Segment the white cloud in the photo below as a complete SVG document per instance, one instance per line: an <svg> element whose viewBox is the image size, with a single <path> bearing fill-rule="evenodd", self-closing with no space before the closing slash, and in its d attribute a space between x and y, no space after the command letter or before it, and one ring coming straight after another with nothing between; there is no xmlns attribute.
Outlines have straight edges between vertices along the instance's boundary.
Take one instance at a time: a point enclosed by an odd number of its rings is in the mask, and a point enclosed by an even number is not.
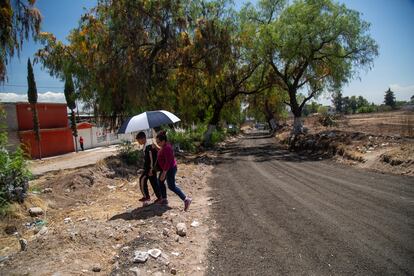
<svg viewBox="0 0 414 276"><path fill-rule="evenodd" d="M414 85L402 86L398 84L392 84L388 87L394 92L397 99L398 100L406 100L406 101L410 100L410 97L414 95Z"/></svg>
<svg viewBox="0 0 414 276"><path fill-rule="evenodd" d="M60 103L66 103L64 93L52 92L48 92L42 93L38 93L38 102ZM27 102L27 94L6 93L0 93L0 101L3 102Z"/></svg>

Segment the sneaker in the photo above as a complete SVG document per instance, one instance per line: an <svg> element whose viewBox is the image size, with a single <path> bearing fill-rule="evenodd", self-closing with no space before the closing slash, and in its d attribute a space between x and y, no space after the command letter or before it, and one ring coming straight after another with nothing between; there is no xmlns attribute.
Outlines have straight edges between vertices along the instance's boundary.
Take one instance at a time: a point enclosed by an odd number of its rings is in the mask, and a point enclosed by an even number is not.
<svg viewBox="0 0 414 276"><path fill-rule="evenodd" d="M153 202L155 203L153 204L162 205L166 205L168 204L168 200L163 198L159 198Z"/></svg>
<svg viewBox="0 0 414 276"><path fill-rule="evenodd" d="M184 211L188 211L190 205L192 201L192 199L187 197L184 201Z"/></svg>
<svg viewBox="0 0 414 276"><path fill-rule="evenodd" d="M138 200L141 202L149 201L150 199L150 197L142 197L142 198Z"/></svg>
<svg viewBox="0 0 414 276"><path fill-rule="evenodd" d="M158 198L152 203L155 204L161 204L162 198Z"/></svg>
<svg viewBox="0 0 414 276"><path fill-rule="evenodd" d="M144 201L143 203L143 207L145 207L151 205L151 202L149 201Z"/></svg>

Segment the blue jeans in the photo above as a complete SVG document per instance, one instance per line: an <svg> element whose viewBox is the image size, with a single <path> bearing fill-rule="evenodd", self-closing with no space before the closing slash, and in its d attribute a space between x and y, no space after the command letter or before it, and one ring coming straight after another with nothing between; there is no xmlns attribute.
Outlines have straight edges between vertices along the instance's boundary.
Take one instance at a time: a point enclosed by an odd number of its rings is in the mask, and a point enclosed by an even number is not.
<svg viewBox="0 0 414 276"><path fill-rule="evenodd" d="M166 178L163 182L159 178L159 186L161 194L161 197L166 199L167 197L165 182L166 179L168 186L169 189L175 193L184 201L186 197L186 196L176 184L175 179L175 178L177 171L177 167L175 166L167 171Z"/></svg>

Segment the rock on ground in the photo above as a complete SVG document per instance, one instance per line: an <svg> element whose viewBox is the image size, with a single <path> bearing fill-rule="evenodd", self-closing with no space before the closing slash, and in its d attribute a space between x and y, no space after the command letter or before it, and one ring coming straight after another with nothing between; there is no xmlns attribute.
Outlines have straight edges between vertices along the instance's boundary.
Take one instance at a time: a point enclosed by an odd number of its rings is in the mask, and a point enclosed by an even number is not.
<svg viewBox="0 0 414 276"><path fill-rule="evenodd" d="M39 207L31 207L33 208L29 208L29 214L33 217L41 215L43 215L44 211Z"/></svg>
<svg viewBox="0 0 414 276"><path fill-rule="evenodd" d="M187 232L187 228L185 224L186 223L178 223L176 226L176 231L178 235L184 237L182 236L186 236Z"/></svg>

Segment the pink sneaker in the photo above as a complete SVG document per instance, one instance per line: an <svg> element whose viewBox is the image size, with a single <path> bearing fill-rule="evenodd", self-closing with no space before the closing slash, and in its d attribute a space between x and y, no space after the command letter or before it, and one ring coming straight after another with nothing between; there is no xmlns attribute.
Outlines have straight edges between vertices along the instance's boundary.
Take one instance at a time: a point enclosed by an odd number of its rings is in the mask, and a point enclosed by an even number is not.
<svg viewBox="0 0 414 276"><path fill-rule="evenodd" d="M192 199L187 197L184 201L184 211L188 211L190 205L192 201Z"/></svg>

